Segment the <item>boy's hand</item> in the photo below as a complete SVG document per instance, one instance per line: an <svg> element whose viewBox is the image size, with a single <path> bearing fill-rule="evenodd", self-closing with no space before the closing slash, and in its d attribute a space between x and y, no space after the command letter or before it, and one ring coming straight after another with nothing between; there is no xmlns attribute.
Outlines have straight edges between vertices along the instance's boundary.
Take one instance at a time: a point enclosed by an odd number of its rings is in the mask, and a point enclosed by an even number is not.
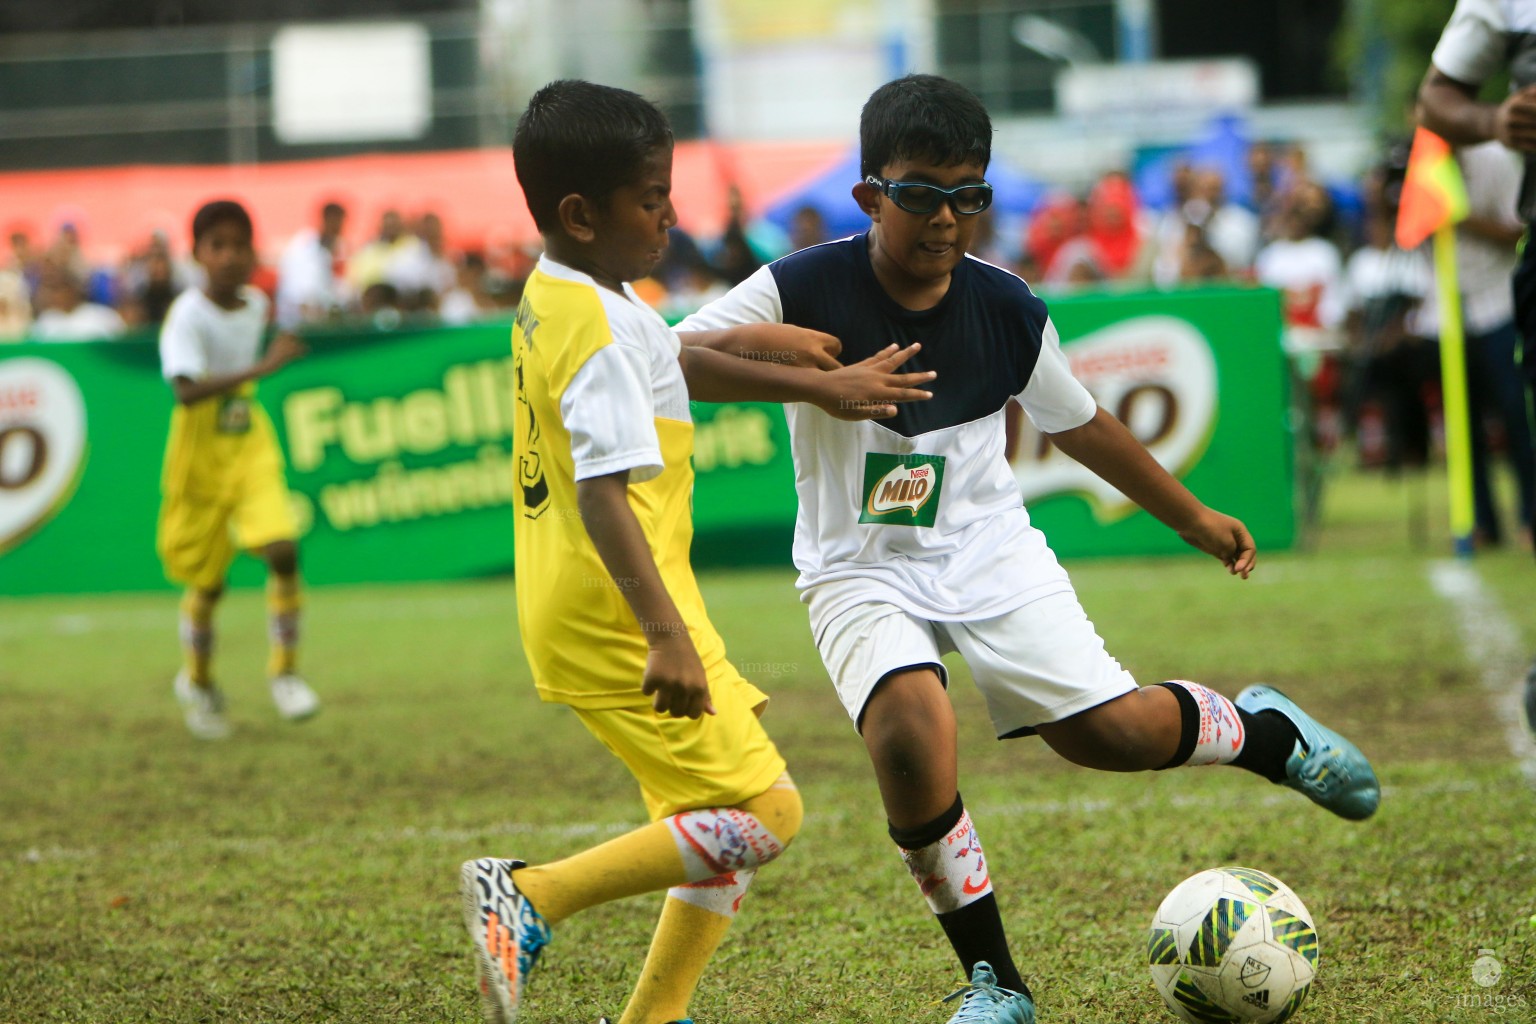
<svg viewBox="0 0 1536 1024"><path fill-rule="evenodd" d="M815 403L832 417L850 421L891 418L897 414L896 406L890 403L928 400L933 394L918 387L933 380L937 375L935 371L899 374L894 372L921 348L915 343L904 349L892 344L879 353L860 362L828 372L824 377L826 398Z"/></svg>
<svg viewBox="0 0 1536 1024"><path fill-rule="evenodd" d="M707 675L686 628L679 623L677 631L658 634L650 643L642 690L645 695L653 697L653 707L657 713L677 718L698 718L703 714L716 714L709 691Z"/></svg>
<svg viewBox="0 0 1536 1024"><path fill-rule="evenodd" d="M267 373L271 373L306 355L309 350L307 345L291 332L283 331L274 336L265 353L262 362Z"/></svg>
<svg viewBox="0 0 1536 1024"><path fill-rule="evenodd" d="M1186 543L1217 558L1227 566L1229 573L1247 579L1256 562L1256 546L1246 526L1236 518L1207 508L1192 528L1179 531L1179 535Z"/></svg>
<svg viewBox="0 0 1536 1024"><path fill-rule="evenodd" d="M763 324L757 328L762 334L761 340L754 339L753 349L739 352L744 358L757 358L785 365L833 371L840 369L841 364L836 357L841 352L842 344L835 336L811 329L785 324Z"/></svg>

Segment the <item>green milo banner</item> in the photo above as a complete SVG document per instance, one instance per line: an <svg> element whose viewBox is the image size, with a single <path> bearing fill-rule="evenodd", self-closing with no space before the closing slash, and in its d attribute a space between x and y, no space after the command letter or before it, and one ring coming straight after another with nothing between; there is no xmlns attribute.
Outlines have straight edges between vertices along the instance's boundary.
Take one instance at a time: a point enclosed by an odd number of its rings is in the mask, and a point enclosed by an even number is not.
<svg viewBox="0 0 1536 1024"><path fill-rule="evenodd" d="M508 324L477 327L314 337L310 356L262 382L260 394L283 443L301 528L304 573L313 584L496 576L512 571L512 390ZM166 588L154 550L160 465L172 402L151 338L113 342L0 346L0 595ZM1075 371L1095 395L1208 503L1245 519L1263 548L1286 547L1294 537L1291 466L1278 296L1269 290L1227 290L1061 299L1050 306ZM695 405L695 561L702 565L788 564L796 503L787 429L778 405ZM1017 414L1010 424L1010 455L1032 516L1063 555L1145 553L1184 550L1176 537L1058 452ZM902 516L921 529L919 490L942 485L942 459L921 464L865 467L868 480L852 482L876 516ZM235 586L262 579L260 564L241 557L230 574Z"/></svg>

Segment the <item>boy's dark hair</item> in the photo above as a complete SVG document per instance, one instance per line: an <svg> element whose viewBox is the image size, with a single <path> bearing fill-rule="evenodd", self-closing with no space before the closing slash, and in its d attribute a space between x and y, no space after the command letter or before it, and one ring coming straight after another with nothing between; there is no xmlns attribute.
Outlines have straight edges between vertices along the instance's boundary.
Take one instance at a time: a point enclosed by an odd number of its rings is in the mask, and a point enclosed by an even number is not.
<svg viewBox="0 0 1536 1024"><path fill-rule="evenodd" d="M194 249L205 234L217 224L226 222L233 223L242 228L248 239L253 239L254 233L253 225L250 215L240 203L232 200L214 200L206 203L197 210L191 223Z"/></svg>
<svg viewBox="0 0 1536 1024"><path fill-rule="evenodd" d="M665 117L651 102L632 92L579 80L558 80L547 85L534 94L517 124L513 144L515 172L539 232L548 234L558 229L558 205L566 195L579 194L600 203L617 188L638 179L644 162L655 149L672 146L674 136Z"/></svg>
<svg viewBox="0 0 1536 1024"><path fill-rule="evenodd" d="M874 92L863 107L860 120L861 176L879 175L885 165L904 159L915 159L946 167L974 161L984 169L989 165L993 130L988 113L978 98L962 85L944 78L925 74L913 74L887 83Z"/></svg>

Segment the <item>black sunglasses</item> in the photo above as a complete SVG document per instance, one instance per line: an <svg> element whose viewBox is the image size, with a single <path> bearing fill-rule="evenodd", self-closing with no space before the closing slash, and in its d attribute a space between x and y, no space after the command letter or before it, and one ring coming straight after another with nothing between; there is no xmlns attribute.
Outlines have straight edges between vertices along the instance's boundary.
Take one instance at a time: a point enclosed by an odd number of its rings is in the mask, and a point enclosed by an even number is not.
<svg viewBox="0 0 1536 1024"><path fill-rule="evenodd" d="M980 214L992 204L993 188L987 182L963 185L948 189L922 182L900 182L869 175L864 181L889 197L898 208L914 214L924 215L933 213L942 202L947 202L956 214L968 216Z"/></svg>

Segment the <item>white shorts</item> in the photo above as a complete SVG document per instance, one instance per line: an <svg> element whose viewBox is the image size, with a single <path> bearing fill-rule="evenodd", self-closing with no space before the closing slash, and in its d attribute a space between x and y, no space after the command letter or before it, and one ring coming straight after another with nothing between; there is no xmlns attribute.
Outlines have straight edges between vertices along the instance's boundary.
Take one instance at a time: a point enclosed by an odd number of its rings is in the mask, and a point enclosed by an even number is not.
<svg viewBox="0 0 1536 1024"><path fill-rule="evenodd" d="M897 669L934 666L947 689L949 678L939 658L952 650L963 656L985 698L997 737L1032 734L1034 726L1066 718L1137 689L1135 679L1110 655L1073 593L1060 591L999 616L977 621L936 621L924 619L886 602L857 603L828 622L815 640L840 699L856 727L875 685Z"/></svg>

